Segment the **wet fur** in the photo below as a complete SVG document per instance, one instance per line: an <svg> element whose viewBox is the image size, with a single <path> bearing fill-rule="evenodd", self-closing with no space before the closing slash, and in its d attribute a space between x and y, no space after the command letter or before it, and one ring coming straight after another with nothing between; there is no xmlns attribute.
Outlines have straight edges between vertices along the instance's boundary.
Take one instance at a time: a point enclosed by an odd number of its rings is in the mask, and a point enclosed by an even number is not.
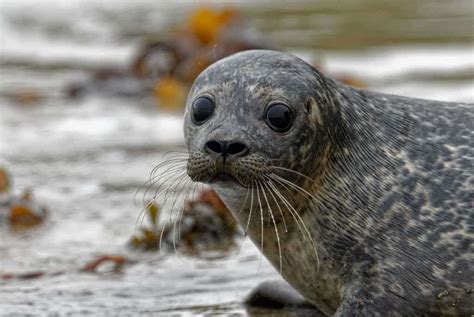
<svg viewBox="0 0 474 317"><path fill-rule="evenodd" d="M251 164L243 168L241 163L231 162L238 179L246 186L222 183L211 184L256 244L290 284L324 313L346 316L392 315L396 316L469 315L474 314L472 288L474 284L473 259L474 218L473 214L474 188L473 164L474 122L473 105L430 101L383 94L348 87L326 77L301 60L289 54L263 50L239 53L216 63L203 72L196 81L189 95L185 120L185 138L191 151L188 163L188 173L195 181L208 182L214 171L212 161L202 150L204 143L210 139L239 140L246 142L259 165ZM264 108L274 100L284 100L296 114L294 126L288 133L279 134L269 129L263 121ZM196 126L190 121L189 112L192 101L202 94L212 95L216 103L216 112L204 126ZM307 236L283 198L287 200L305 223L312 237ZM260 195L260 205L248 198L250 189L253 195ZM269 174L277 175L298 187L274 178L264 178ZM305 176L268 166L278 166L295 171Z"/></svg>

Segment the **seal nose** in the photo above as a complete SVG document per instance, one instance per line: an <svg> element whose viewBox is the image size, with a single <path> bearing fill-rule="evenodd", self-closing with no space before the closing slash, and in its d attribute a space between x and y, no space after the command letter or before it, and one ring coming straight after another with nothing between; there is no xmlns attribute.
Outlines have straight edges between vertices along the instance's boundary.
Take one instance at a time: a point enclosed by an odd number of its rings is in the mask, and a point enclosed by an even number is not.
<svg viewBox="0 0 474 317"><path fill-rule="evenodd" d="M231 156L243 156L247 154L249 149L245 144L238 142L234 142L220 141L213 140L206 142L205 147L211 152L219 154L224 157Z"/></svg>

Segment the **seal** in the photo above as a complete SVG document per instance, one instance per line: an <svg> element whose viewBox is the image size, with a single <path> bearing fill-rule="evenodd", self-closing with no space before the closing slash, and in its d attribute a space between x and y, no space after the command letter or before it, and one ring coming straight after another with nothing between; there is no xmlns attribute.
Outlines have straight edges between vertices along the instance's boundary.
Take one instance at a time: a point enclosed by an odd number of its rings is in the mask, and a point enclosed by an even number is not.
<svg viewBox="0 0 474 317"><path fill-rule="evenodd" d="M238 53L214 63L198 76L189 92L184 121L185 138L188 150L187 173L193 181L209 184L218 194L252 240L288 283L324 314L340 316L404 316L469 315L473 313L473 294L474 181L473 170L474 116L473 105L424 100L384 94L348 87L325 76L304 61L290 54L265 50L254 50Z"/></svg>

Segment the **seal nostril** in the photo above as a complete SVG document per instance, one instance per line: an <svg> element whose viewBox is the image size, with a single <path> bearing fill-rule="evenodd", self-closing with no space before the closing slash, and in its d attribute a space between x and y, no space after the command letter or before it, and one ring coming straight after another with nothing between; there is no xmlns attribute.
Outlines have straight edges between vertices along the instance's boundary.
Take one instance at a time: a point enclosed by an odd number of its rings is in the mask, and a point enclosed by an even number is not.
<svg viewBox="0 0 474 317"><path fill-rule="evenodd" d="M223 149L221 142L215 141L209 141L207 142L206 143L206 147L212 151L216 153L222 153Z"/></svg>
<svg viewBox="0 0 474 317"><path fill-rule="evenodd" d="M220 154L225 157L225 156L232 155L245 155L248 151L248 149L246 145L239 142L229 143L225 141L218 141L212 140L205 143L206 148L211 152Z"/></svg>
<svg viewBox="0 0 474 317"><path fill-rule="evenodd" d="M231 155L241 154L245 154L246 153L248 149L247 146L241 143L237 142L236 142L228 145L227 152Z"/></svg>

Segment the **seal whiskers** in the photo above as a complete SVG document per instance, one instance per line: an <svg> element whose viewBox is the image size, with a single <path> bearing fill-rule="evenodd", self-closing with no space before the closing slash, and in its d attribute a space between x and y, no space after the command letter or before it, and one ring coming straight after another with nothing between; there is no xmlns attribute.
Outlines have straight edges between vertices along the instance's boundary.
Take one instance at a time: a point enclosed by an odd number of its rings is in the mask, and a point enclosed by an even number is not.
<svg viewBox="0 0 474 317"><path fill-rule="evenodd" d="M262 183L259 182L262 189L262 192L265 200L267 204L269 214L270 214L274 227L277 240L278 249L279 253L279 267L280 275L282 272L282 256L280 240L279 232L277 226L273 213L272 209L270 205L264 190Z"/></svg>
<svg viewBox="0 0 474 317"><path fill-rule="evenodd" d="M284 170L282 171L293 173L304 178L306 180L312 183L315 181L309 177L308 176L301 173L297 171L291 169L278 166L274 165L270 165L269 168L273 169Z"/></svg>
<svg viewBox="0 0 474 317"><path fill-rule="evenodd" d="M189 188L186 195L181 195L183 196L181 201L177 206L179 207L178 222L178 233L177 235L178 239L181 239L181 230L182 220L185 209L185 205L186 201L192 200L195 194L196 190L199 185L199 183L195 183L190 179L188 179L184 185L188 188L192 187L192 192ZM176 203L176 199L175 201L170 210L174 210L174 204Z"/></svg>
<svg viewBox="0 0 474 317"><path fill-rule="evenodd" d="M255 181L254 185L255 184L257 191L257 196L260 212L260 227L261 235L260 240L261 255L259 263L259 270L261 266L262 255L263 257L264 239L264 228L263 209L262 204L260 198L260 187L258 182L256 181Z"/></svg>
<svg viewBox="0 0 474 317"><path fill-rule="evenodd" d="M314 254L316 258L317 271L319 271L319 267L320 263L317 249L316 244L310 232L298 212L288 201L284 196L277 188L269 177L268 182L269 184L280 198L287 208L290 213L294 219L303 237L308 241L310 245L314 250ZM281 185L285 186L284 184ZM301 222L301 227L300 225Z"/></svg>
<svg viewBox="0 0 474 317"><path fill-rule="evenodd" d="M247 221L245 222L246 224L244 231L244 234L241 243L239 247L239 251L236 253L240 253L241 250L246 237L248 236L248 232L252 214L254 197L254 187L248 187L247 190L247 194L250 189L251 191L251 197L249 210L249 215ZM242 211L243 209L239 210Z"/></svg>
<svg viewBox="0 0 474 317"><path fill-rule="evenodd" d="M173 230L172 239L173 249L176 255L177 253L178 255L176 244L176 237L177 235L179 239L180 238L181 230L180 232L181 222L181 218L183 214L185 208L181 208L178 212L177 219L175 218L173 222ZM177 200L176 198L170 210L171 215L174 211L174 207ZM178 234L176 234L176 233L177 223L178 225ZM183 203L181 204L184 204L185 197L184 199L183 197ZM198 185L194 184L194 188ZM184 181L189 182L189 179Z"/></svg>
<svg viewBox="0 0 474 317"><path fill-rule="evenodd" d="M276 204L280 214L284 227L285 233L289 232L288 231L288 226L287 228L285 217L284 217L282 209L276 198L273 193L273 191L269 186L267 182L263 182L264 186L265 186L272 197L275 204Z"/></svg>
<svg viewBox="0 0 474 317"><path fill-rule="evenodd" d="M253 208L254 196L254 187L251 187L252 191L251 192L251 201L249 214L245 229L244 236L246 237L248 234L249 227L252 215Z"/></svg>
<svg viewBox="0 0 474 317"><path fill-rule="evenodd" d="M299 230L304 237L306 233L301 226L298 217L295 216L295 209L280 192L277 188L275 184L269 179L268 180L268 184L273 191L278 197L290 213L291 216L294 220L297 225Z"/></svg>
<svg viewBox="0 0 474 317"><path fill-rule="evenodd" d="M168 186L165 190L158 193L152 198L152 201L156 201L163 193L164 195L164 199L161 206L165 206L171 196L171 194L175 192L177 188L178 188L183 185L187 186L196 185L189 182L189 178L185 172L186 171L184 171L175 178ZM178 200L176 196L170 209L167 225L172 219L175 205Z"/></svg>
<svg viewBox="0 0 474 317"><path fill-rule="evenodd" d="M139 223L142 224L146 214L148 208L151 203L155 202L156 198L157 198L157 194L160 189L166 182L167 181L171 179L175 179L176 175L172 174L174 173L169 173L171 174L166 175L165 180L161 182L157 188L153 197L147 202L145 202L146 197L145 196L147 193L149 189L154 183L148 187L144 194L143 201L143 207L138 216L135 225L135 231ZM178 178L181 177L186 177L186 171L183 169L179 175L178 173ZM160 181L161 180L157 180L156 182Z"/></svg>
<svg viewBox="0 0 474 317"><path fill-rule="evenodd" d="M155 175L158 169L167 165L171 165L171 170L175 167L179 169L185 166L189 157L187 155L180 157L173 157L155 166L150 173L149 180L144 183L143 185L138 188L134 196L134 201L136 204L136 197L142 188L142 187L146 186L145 190L142 197L142 203L145 204L145 200L148 192L151 188L153 186L162 180L161 177L168 174L169 169L164 172L160 173L159 175ZM161 182L160 186L163 183Z"/></svg>
<svg viewBox="0 0 474 317"><path fill-rule="evenodd" d="M177 251L176 244L176 238L180 239L181 235L181 224L184 211L184 203L190 199L194 196L197 188L201 184L194 182L189 178L185 178L179 182L184 184L179 185L184 187L184 194L180 197L176 197L172 205L169 209L170 210L170 214L164 225L162 226L159 238L159 249L162 250L162 242L165 230L169 227L172 221L172 243L175 254L179 255ZM179 208L177 216L173 217L173 215L175 212L175 207ZM166 204L166 198L163 203Z"/></svg>

